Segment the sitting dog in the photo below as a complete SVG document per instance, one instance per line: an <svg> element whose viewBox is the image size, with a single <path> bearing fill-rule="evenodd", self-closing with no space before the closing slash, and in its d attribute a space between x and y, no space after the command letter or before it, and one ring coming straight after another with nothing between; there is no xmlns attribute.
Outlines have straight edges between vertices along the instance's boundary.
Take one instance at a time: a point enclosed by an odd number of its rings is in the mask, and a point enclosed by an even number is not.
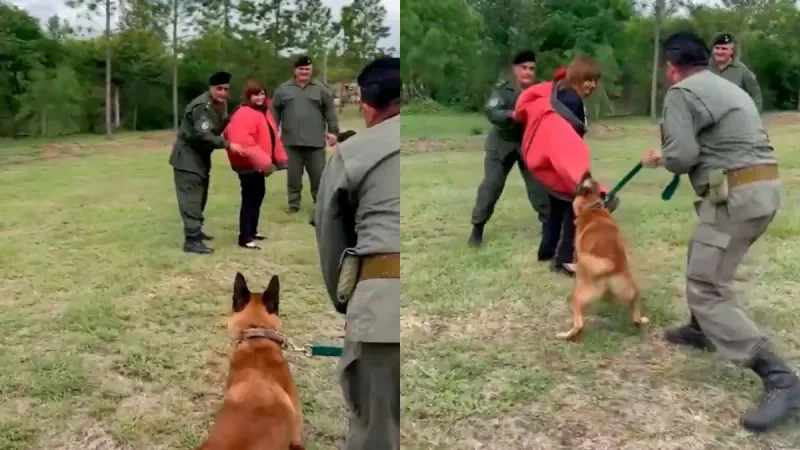
<svg viewBox="0 0 800 450"><path fill-rule="evenodd" d="M596 299L610 293L616 300L627 305L630 309L633 323L638 326L650 322L647 318L642 316L639 307L639 290L630 272L625 247L618 228L604 203L599 184L592 177L590 172L586 172L578 184L573 205L576 229L575 246L577 258L575 284L568 300L572 311L573 325L569 331L557 334L557 338L572 340L577 338L584 329L583 311L586 306Z"/></svg>
<svg viewBox="0 0 800 450"><path fill-rule="evenodd" d="M295 384L292 378L289 365L283 354L283 349L287 343L281 331L281 322L278 317L280 288L278 276L273 276L266 290L262 293L250 293L243 274L237 273L234 281L232 314L228 326L229 332L237 340L230 358L230 368L222 407L217 416L214 427L207 441L195 450L305 450L302 435L302 414Z"/></svg>

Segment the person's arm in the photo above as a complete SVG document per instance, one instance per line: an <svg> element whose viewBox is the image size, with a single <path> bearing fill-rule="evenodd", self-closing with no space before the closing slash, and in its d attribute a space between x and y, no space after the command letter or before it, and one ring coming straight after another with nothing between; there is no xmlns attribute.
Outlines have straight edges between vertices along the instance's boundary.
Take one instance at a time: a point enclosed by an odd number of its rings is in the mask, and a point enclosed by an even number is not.
<svg viewBox="0 0 800 450"><path fill-rule="evenodd" d="M506 128L514 125L513 114L514 105L510 105L506 103L503 97L497 89L493 89L485 106L485 113L488 119L492 124L502 128Z"/></svg>
<svg viewBox="0 0 800 450"><path fill-rule="evenodd" d="M746 92L750 95L756 105L759 112L763 112L763 101L760 86L758 82L754 73L750 70L746 69L743 75L743 87Z"/></svg>
<svg viewBox="0 0 800 450"><path fill-rule="evenodd" d="M207 144L215 149L225 149L229 148L229 144L225 139L213 133L213 122L210 116L211 112L207 109L205 105L198 105L191 111L191 115L195 137L198 140Z"/></svg>
<svg viewBox="0 0 800 450"><path fill-rule="evenodd" d="M692 101L704 108L701 102L690 92L672 87L665 95L661 129L662 138L661 151L661 163L668 171L678 175L690 172L697 165L700 152L700 147L696 139L696 132L703 127L696 122L692 108Z"/></svg>
<svg viewBox="0 0 800 450"><path fill-rule="evenodd" d="M254 115L255 136L258 144L264 155L266 166L260 169L266 172L270 172L270 167L274 165L274 162L272 157L273 153L273 148L270 135L269 124L268 126L266 115L259 113Z"/></svg>
<svg viewBox="0 0 800 450"><path fill-rule="evenodd" d="M339 130L339 127L337 115L332 94L328 89L322 88L322 99L323 113L327 128L327 133L334 134L338 134Z"/></svg>
<svg viewBox="0 0 800 450"><path fill-rule="evenodd" d="M326 164L321 177L311 225L314 226L323 281L331 301L336 303L339 278L340 262L347 248L348 238L346 219L348 212L343 210L343 205L346 205L349 198L348 182L344 166L344 162L340 154L335 153Z"/></svg>

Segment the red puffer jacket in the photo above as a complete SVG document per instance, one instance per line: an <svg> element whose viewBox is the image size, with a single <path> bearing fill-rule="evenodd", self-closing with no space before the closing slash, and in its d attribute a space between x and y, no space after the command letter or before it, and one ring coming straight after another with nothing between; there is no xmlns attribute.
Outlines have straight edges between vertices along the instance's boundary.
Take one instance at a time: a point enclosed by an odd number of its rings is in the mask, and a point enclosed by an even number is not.
<svg viewBox="0 0 800 450"><path fill-rule="evenodd" d="M580 137L571 124L553 108L553 82L542 82L527 88L518 98L515 109L518 120L525 125L521 151L526 166L533 176L554 193L571 198L575 196L576 188L581 178L591 168L590 149L584 140ZM607 188L601 186L602 192L608 192Z"/></svg>
<svg viewBox="0 0 800 450"><path fill-rule="evenodd" d="M233 169L254 169L262 172L269 173L277 169L283 169L287 167L288 159L283 145L281 141L277 125L272 116L268 106L264 112L249 106L240 106L233 114L223 134L224 139L242 146L246 154L241 156L229 150L227 154Z"/></svg>

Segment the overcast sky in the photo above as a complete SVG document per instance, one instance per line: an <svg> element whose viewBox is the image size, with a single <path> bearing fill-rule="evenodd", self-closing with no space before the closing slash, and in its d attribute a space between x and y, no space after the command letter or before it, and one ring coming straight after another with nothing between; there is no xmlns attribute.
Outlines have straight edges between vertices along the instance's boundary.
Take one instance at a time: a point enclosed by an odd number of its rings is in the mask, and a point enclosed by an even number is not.
<svg viewBox="0 0 800 450"><path fill-rule="evenodd" d="M78 19L75 11L66 5L66 0L10 0L11 3L23 8L30 12L35 17L45 20L56 14L72 23L85 23L86 19ZM384 46L392 46L398 49L400 48L400 0L381 0L381 2L387 10L386 25L390 27L390 36L386 39L379 43ZM322 0L323 3L331 8L335 19L338 20L339 12L342 6L351 3L350 0ZM100 28L104 27L104 20L98 19L93 20L92 25L96 28Z"/></svg>

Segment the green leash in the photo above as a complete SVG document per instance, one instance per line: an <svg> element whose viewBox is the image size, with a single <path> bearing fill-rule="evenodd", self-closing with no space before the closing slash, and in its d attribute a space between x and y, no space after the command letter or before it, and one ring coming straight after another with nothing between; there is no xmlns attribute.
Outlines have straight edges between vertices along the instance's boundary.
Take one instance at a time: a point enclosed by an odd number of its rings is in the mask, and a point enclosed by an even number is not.
<svg viewBox="0 0 800 450"><path fill-rule="evenodd" d="M304 348L304 352L306 356L314 356L335 357L339 357L342 355L343 351L342 347L331 346L313 345L315 346L309 345Z"/></svg>
<svg viewBox="0 0 800 450"><path fill-rule="evenodd" d="M604 198L603 202L607 204L611 201L624 186L629 183L634 176L643 168L643 164L639 162L618 182ZM680 179L680 175L674 175L671 181L662 192L661 197L664 201L670 200L676 191L679 185Z"/></svg>

